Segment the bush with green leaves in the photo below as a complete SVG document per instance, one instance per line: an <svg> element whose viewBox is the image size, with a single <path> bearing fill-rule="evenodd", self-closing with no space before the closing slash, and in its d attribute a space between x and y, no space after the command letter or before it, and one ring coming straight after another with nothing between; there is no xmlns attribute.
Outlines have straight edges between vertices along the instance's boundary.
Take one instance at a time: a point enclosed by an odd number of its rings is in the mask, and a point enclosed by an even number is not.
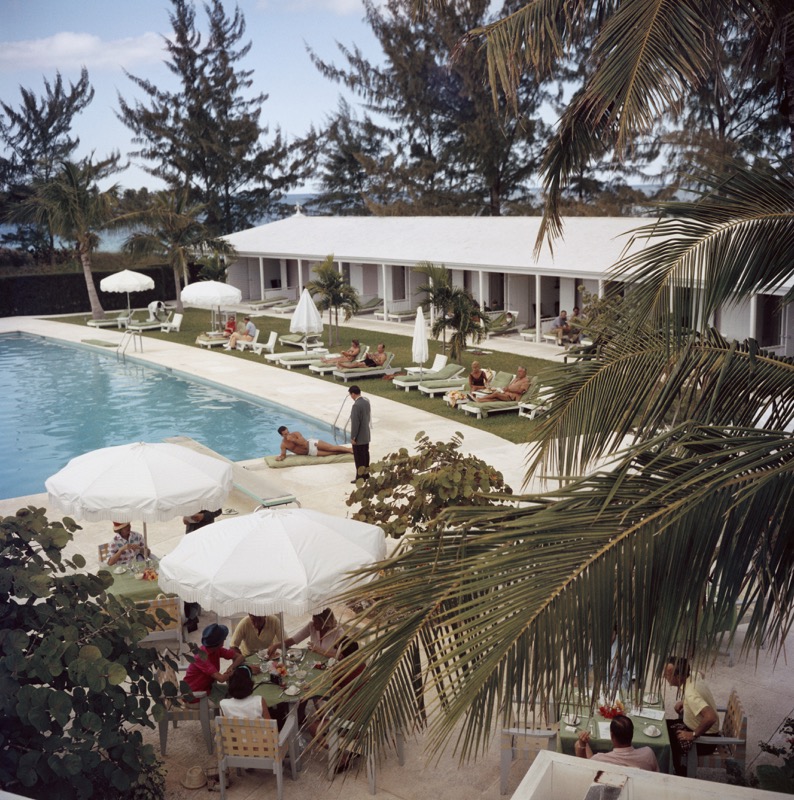
<svg viewBox="0 0 794 800"><path fill-rule="evenodd" d="M84 573L85 560L79 553L67 559L62 552L79 528L72 519L49 523L44 510L30 506L0 520L0 787L24 796L51 800L113 797L122 800L156 800L163 797L164 777L152 746L144 744L139 726L151 727L164 711L158 700L162 690L155 676L163 661L155 649L138 646L156 623L130 602L106 593L114 578L106 569L94 574Z"/></svg>
<svg viewBox="0 0 794 800"><path fill-rule="evenodd" d="M362 504L352 518L381 526L388 537L399 538L408 530L422 532L446 523L439 516L445 508L454 507L493 505L512 493L512 489L506 485L502 474L478 457L461 453L463 434L457 431L449 443L431 441L423 431L416 435L417 451L413 456L405 447L371 466L369 479L356 487L347 500L347 505Z"/></svg>

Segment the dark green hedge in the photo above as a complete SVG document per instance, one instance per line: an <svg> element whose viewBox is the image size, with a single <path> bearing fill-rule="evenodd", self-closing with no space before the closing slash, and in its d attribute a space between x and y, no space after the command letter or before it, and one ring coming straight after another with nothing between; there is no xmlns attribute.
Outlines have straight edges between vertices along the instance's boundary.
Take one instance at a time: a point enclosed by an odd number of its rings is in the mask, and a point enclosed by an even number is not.
<svg viewBox="0 0 794 800"><path fill-rule="evenodd" d="M19 316L89 313L90 308L83 273L65 273L0 277L0 317ZM131 294L131 302L136 307L144 307L155 300L174 301L174 286L173 273L170 267L163 265L135 269L152 277L155 283L154 290ZM126 309L127 299L126 294L99 291L99 282L110 273L106 272L94 272L93 276L102 306L107 311Z"/></svg>

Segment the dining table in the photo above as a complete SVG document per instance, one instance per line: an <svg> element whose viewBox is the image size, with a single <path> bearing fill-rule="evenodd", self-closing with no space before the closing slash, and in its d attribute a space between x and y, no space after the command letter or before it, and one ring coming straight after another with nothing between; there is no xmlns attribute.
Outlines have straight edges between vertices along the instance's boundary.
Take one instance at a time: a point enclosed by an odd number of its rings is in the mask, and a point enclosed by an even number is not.
<svg viewBox="0 0 794 800"><path fill-rule="evenodd" d="M645 746L650 747L656 756L661 773L674 773L674 767L668 730L664 717L664 707L660 697L652 693L646 693L641 704L637 706L627 703L625 713L634 723L634 734L632 744L635 748ZM590 705L574 703L560 705L561 713L557 748L559 752L570 755L575 755L575 744L581 732L587 729L590 733L590 746L593 753L612 751L612 744L609 733L610 719L603 716L597 709L591 714Z"/></svg>
<svg viewBox="0 0 794 800"><path fill-rule="evenodd" d="M162 593L157 580L145 580L137 577L141 572L135 573L130 569L117 572L112 567L108 569L113 573L114 583L106 590L110 594L126 597L136 603L146 603L155 599Z"/></svg>
<svg viewBox="0 0 794 800"><path fill-rule="evenodd" d="M320 655L306 648L290 648L287 661L288 673L284 680L284 686L270 680L269 659L261 659L257 653L246 658L246 663L260 666L262 673L255 677L254 694L265 698L269 708L283 702L297 704L309 697L323 693L324 681L316 679L327 675L328 657ZM290 653L294 654L295 658L289 658ZM296 656L300 651L300 657Z"/></svg>

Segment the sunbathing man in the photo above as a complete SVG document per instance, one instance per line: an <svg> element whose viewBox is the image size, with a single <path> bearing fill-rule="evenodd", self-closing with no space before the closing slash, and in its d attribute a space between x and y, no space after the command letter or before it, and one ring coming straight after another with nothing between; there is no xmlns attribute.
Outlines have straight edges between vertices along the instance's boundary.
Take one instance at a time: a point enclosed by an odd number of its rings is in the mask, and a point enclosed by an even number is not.
<svg viewBox="0 0 794 800"><path fill-rule="evenodd" d="M387 356L385 349L385 344L379 342L376 353L368 353L362 361L340 361L337 365L343 369L370 367L372 368L381 366L385 363Z"/></svg>
<svg viewBox="0 0 794 800"><path fill-rule="evenodd" d="M280 455L275 457L276 461L284 461L288 450L298 455L305 455L322 457L337 454L353 454L352 448L340 446L315 439L307 440L300 432L290 432L286 426L278 427L278 433L282 436L281 451Z"/></svg>
<svg viewBox="0 0 794 800"><path fill-rule="evenodd" d="M351 346L348 350L343 351L337 356L324 357L321 361L325 364L338 364L342 362L349 362L355 359L359 354L361 349L360 344L358 339L352 339Z"/></svg>
<svg viewBox="0 0 794 800"><path fill-rule="evenodd" d="M482 397L476 397L476 402L509 401L517 401L529 388L529 380L525 367L518 367L516 376L510 384L503 390L498 390Z"/></svg>

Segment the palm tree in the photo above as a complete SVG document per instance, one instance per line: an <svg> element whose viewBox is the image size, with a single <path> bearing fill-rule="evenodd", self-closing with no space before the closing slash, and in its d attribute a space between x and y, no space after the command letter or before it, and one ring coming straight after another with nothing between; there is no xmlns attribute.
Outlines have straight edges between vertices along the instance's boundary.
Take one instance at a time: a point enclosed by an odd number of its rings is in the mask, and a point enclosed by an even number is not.
<svg viewBox="0 0 794 800"><path fill-rule="evenodd" d="M481 315L479 308L468 291L453 284L451 274L445 265L437 265L430 262L421 262L413 270L427 276L428 282L417 287L417 292L425 292L427 296L423 308L433 307L434 314L431 334L435 339L442 335L443 351L447 349L446 332L451 329L450 348L450 356L454 362L459 359L467 344L469 337L479 342L487 331L488 321L487 315Z"/></svg>
<svg viewBox="0 0 794 800"><path fill-rule="evenodd" d="M190 204L187 191L163 191L155 194L150 207L119 216L114 222L117 227L136 229L125 241L123 247L125 251L136 257L156 256L164 259L173 268L177 313L183 312L181 297L182 280L188 281L188 265L192 259L209 255L233 256L236 250L224 239L212 235L202 220L206 206L199 204Z"/></svg>
<svg viewBox="0 0 794 800"><path fill-rule="evenodd" d="M366 594L377 599L360 622L372 636L359 654L369 664L365 682L353 683L337 702L339 715L353 722L345 736L373 735L374 747L394 728L409 729L422 719L422 694L405 690L418 685L432 694L431 746L442 747L462 719L461 753L469 756L481 750L496 718L506 719L511 700L564 697L577 680L594 701L607 684L612 634L619 633L624 668L636 673L638 692L647 682L659 681L666 655L685 655L703 663L735 607L748 614L747 652L766 645L778 652L791 626L794 607L794 360L763 351L755 340L728 341L710 326L718 307L791 285L794 274L794 178L790 156L780 164L727 164L719 176L700 175L701 195L692 202L663 205L660 220L635 232L640 251L616 265L614 279L625 283L630 301L616 306L613 326L597 328L595 348L541 376L554 393L551 411L531 436L528 478L542 471L565 477L559 490L520 498L521 503L443 513L435 530L410 537ZM505 19L469 37L485 36L491 72L509 86L517 79L517 64L548 71L572 43L594 30L595 11L600 11L589 78L564 115L545 159L548 231L558 234L557 199L568 178L606 145L621 150L705 76L714 13L747 14L759 33L748 63L759 64L759 56L780 57L782 86L794 98L794 16L789 3L772 0L684 0L666 4L640 0L607 4L533 0ZM605 456L613 460L609 467L591 472ZM787 104L794 134L794 103Z"/></svg>
<svg viewBox="0 0 794 800"><path fill-rule="evenodd" d="M118 156L114 155L94 164L90 158L80 162L64 161L50 180L35 185L32 194L22 203L18 213L13 216L18 220L31 219L41 226L46 227L56 236L73 243L76 255L82 267L93 318L99 319L105 316L92 276L91 254L99 242L98 232L109 225L118 193L117 185L101 192L97 182L118 171Z"/></svg>
<svg viewBox="0 0 794 800"><path fill-rule="evenodd" d="M339 343L339 311L343 310L345 322L360 308L359 296L356 289L345 282L344 278L334 265L333 254L329 254L322 263L314 267L315 279L306 283L306 287L311 294L320 296L318 303L318 309L322 312L328 309L329 315L329 324L330 338L332 345L334 338Z"/></svg>

